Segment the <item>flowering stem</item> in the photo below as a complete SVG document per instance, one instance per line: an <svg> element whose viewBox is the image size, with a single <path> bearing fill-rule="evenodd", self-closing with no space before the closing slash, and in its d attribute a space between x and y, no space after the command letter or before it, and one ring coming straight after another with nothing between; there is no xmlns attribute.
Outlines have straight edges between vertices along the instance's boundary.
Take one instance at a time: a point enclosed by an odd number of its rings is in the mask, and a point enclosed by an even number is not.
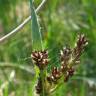
<svg viewBox="0 0 96 96"><path fill-rule="evenodd" d="M42 85L41 83L41 85L42 89L41 87L42 90L40 96L46 96L45 93L46 93L45 90L45 70L40 70L40 75Z"/></svg>

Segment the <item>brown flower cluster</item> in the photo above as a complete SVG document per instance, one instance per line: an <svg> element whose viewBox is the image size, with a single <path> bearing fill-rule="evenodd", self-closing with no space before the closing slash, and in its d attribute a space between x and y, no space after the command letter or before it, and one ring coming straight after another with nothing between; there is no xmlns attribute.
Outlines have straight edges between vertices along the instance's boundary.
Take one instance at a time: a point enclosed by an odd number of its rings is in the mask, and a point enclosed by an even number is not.
<svg viewBox="0 0 96 96"><path fill-rule="evenodd" d="M41 70L42 70L47 66L49 62L48 55L48 51L46 50L42 51L36 51L32 52L31 56L34 62L39 68Z"/></svg>
<svg viewBox="0 0 96 96"><path fill-rule="evenodd" d="M52 83L52 82L55 83L63 76L64 76L64 80L65 82L68 81L69 77L73 76L75 69L76 68L74 68L77 63L80 63L80 57L82 53L83 52L85 47L88 43L84 35L80 34L79 36L78 34L77 44L76 42L75 48L72 49L68 47L64 47L63 50L60 51L60 55L61 67L60 68L54 67L52 70L51 75L47 77L47 80Z"/></svg>
<svg viewBox="0 0 96 96"><path fill-rule="evenodd" d="M53 83L57 83L57 82L61 77L61 73L58 67L53 67L51 75L47 77L47 79L49 82L50 83L55 82Z"/></svg>
<svg viewBox="0 0 96 96"><path fill-rule="evenodd" d="M60 51L60 58L61 64L59 68L57 67L53 67L49 76L45 77L45 80L51 84L54 83L54 84L58 84L58 83L62 77L64 80L64 82L67 82L72 75L73 77L73 75L75 71L75 65L79 63L80 63L80 57L82 53L83 52L85 47L88 43L84 35L80 34L79 36L78 34L78 38L77 41L75 45L75 49L74 47L73 49L69 47L65 47L61 50ZM42 70L47 66L49 62L48 55L48 51L46 50L42 51L36 51L32 52L31 56L34 62L39 68L41 70ZM39 92L42 91L41 85L42 81L39 79L38 78L38 83L36 87L37 93L41 93Z"/></svg>
<svg viewBox="0 0 96 96"><path fill-rule="evenodd" d="M73 49L73 53L74 61L76 62L77 61L78 62L82 53L84 50L84 49L88 43L87 39L85 38L84 34L80 34L79 36L78 34L78 39L76 45L75 43L75 48Z"/></svg>
<svg viewBox="0 0 96 96"><path fill-rule="evenodd" d="M64 73L64 80L65 82L68 81L68 80L71 75L72 77L74 73L74 70L72 66L69 65L72 63L72 50L69 48L65 47L64 49L63 47L63 51L62 49L60 53L61 63L61 71L63 75Z"/></svg>
<svg viewBox="0 0 96 96"><path fill-rule="evenodd" d="M61 67L60 68L56 67L53 68L50 76L47 77L47 79L50 83L54 82L52 83L58 83L58 81L63 75L64 77L64 81L68 81L69 77L73 75L74 71L74 69L70 66L69 66L72 52L70 48L65 47L64 49L60 51L60 55Z"/></svg>

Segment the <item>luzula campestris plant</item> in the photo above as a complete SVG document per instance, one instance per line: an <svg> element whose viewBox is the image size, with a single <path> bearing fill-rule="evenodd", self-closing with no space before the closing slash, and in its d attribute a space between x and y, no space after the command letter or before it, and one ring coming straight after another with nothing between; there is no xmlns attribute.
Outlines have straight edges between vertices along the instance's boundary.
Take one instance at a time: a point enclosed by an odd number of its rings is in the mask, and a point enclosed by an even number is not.
<svg viewBox="0 0 96 96"><path fill-rule="evenodd" d="M41 74L38 79L38 82L36 86L36 90L37 94L40 94L40 96L50 96L51 93L56 89L59 84L63 82L67 82L72 75L73 77L75 70L75 64L76 66L79 62L80 64L80 57L82 53L83 52L85 47L88 43L84 35L83 34L79 34L81 35L78 35L77 41L75 45L75 48L72 49L68 47L64 47L61 51L60 49L60 62L61 60L60 66L59 68L54 66L51 71L51 73L47 73L46 75L47 69L47 66L49 62L48 54L48 50L38 51L33 51L31 55L32 58L34 62L35 65L36 63L36 67L37 65L40 71L41 72L45 72L45 75L43 75L44 77L42 78ZM44 71L45 69L46 71ZM44 94L46 95L43 95Z"/></svg>
<svg viewBox="0 0 96 96"><path fill-rule="evenodd" d="M63 83L68 81L70 77L74 75L75 68L75 64L76 66L80 61L80 57L82 53L83 52L86 45L88 44L86 39L84 35L80 34L81 35L78 35L77 41L75 45L75 48L65 47L61 50L60 51L59 57L60 61L60 67L56 67L54 66L51 71L51 73L48 73L47 70L50 58L48 56L48 50L43 50L42 45L41 31L40 28L39 24L35 10L35 8L33 2L35 0L28 0L30 1L30 5L32 21L32 46L33 50L36 50L32 52L31 56L34 64L38 67L39 71L38 81L37 82L35 87L36 93L37 93L36 96L37 96L38 93L39 96L51 96L52 94L58 87L59 86Z"/></svg>

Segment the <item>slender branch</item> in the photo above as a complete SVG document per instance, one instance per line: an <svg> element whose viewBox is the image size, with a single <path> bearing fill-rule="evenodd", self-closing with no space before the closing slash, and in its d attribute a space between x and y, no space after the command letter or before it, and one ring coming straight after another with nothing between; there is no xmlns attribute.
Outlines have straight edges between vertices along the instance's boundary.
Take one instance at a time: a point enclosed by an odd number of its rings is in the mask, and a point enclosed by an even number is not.
<svg viewBox="0 0 96 96"><path fill-rule="evenodd" d="M15 34L20 30L31 20L31 16L30 16L26 18L23 22L10 32L4 36L0 38L0 43L1 43L6 40L8 39ZM42 0L41 4L40 4L36 10L36 14L37 13L42 9L44 5L47 0Z"/></svg>
<svg viewBox="0 0 96 96"><path fill-rule="evenodd" d="M40 70L40 75L41 81L42 85L41 83L42 87L41 85L42 89L40 96L46 96L46 95L45 92L46 94L45 89L45 83L44 85L45 81L44 83L45 75L45 71L44 70Z"/></svg>

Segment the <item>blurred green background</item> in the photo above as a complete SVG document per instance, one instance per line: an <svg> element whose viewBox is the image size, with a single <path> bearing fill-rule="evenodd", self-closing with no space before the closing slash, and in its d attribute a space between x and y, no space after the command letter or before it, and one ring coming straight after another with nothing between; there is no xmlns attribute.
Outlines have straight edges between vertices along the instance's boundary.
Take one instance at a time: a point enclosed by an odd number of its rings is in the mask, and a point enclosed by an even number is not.
<svg viewBox="0 0 96 96"><path fill-rule="evenodd" d="M85 50L85 51L81 58L81 62L76 71L76 73L69 81L69 82L63 85L57 90L55 95L53 96L95 96L96 94L96 0L48 0L42 11L39 12L38 16L42 32L43 42L44 46L49 50L49 54L51 61L48 67L49 72L52 66L58 66L59 64L58 55L61 48L66 45L70 45L72 47L74 46L76 39L78 33L84 33L88 39L89 43L89 44ZM34 73L32 61L30 57L31 51L32 53L31 23L30 21L23 29L12 37L1 44L0 45L0 96L32 96L32 89L34 85ZM28 17L30 13L29 4L28 0L0 0L0 38L9 32L17 26ZM35 0L35 4L36 8L40 3L43 0Z"/></svg>

